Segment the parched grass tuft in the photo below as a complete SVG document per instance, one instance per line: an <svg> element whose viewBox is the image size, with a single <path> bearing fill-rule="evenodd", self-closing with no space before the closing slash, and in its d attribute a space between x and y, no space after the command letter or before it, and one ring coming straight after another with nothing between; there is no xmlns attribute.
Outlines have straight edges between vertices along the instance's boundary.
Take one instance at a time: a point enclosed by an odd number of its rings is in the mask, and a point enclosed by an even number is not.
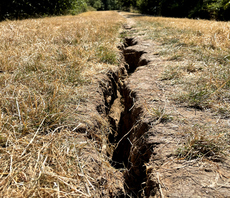
<svg viewBox="0 0 230 198"><path fill-rule="evenodd" d="M189 160L205 157L213 161L222 161L225 159L226 155L229 155L228 150L229 152L229 145L225 143L229 143L229 134L225 131L218 128L207 126L197 125L197 124L190 127L184 128L184 134L186 139L185 143L182 147L177 150L177 154L179 158Z"/></svg>
<svg viewBox="0 0 230 198"><path fill-rule="evenodd" d="M0 169L0 197L81 197L102 196L102 186L105 194L119 185L123 177L111 167L102 151L102 140L105 139L107 129L103 123L98 124L98 129L90 129L90 124L85 128L97 132L97 141L86 139L87 134L78 135L75 131L83 125L91 122L91 118L85 110L85 101L89 99L91 93L85 93L86 88L93 80L93 76L99 73L104 73L114 66L118 62L119 54L116 50L119 41L117 35L123 19L115 12L89 12L74 16L69 16L17 21L6 21L0 23L1 42L0 51L0 156L1 160ZM120 177L116 185L112 185L114 176ZM94 122L100 122L99 118L95 118Z"/></svg>
<svg viewBox="0 0 230 198"><path fill-rule="evenodd" d="M161 76L161 80L171 80L180 78L183 73L182 73L180 68L179 66L177 67L173 66L175 67L168 67Z"/></svg>
<svg viewBox="0 0 230 198"><path fill-rule="evenodd" d="M151 108L149 112L151 116L152 115L158 122L166 122L172 120L173 118L171 115L165 112L165 108L159 107L157 108Z"/></svg>

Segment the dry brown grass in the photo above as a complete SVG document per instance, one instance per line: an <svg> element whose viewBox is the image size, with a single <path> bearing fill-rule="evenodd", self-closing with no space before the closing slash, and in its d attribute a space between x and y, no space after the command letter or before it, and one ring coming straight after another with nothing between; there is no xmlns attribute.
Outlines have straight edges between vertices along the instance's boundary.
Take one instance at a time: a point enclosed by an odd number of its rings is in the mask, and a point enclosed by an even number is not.
<svg viewBox="0 0 230 198"><path fill-rule="evenodd" d="M229 37L230 33L230 22L221 22L202 20L195 20L174 18L154 17L146 16L135 14L126 14L136 20L137 24L135 28L135 34L147 40L153 40L158 43L154 48L154 54L159 56L163 61L165 65L165 69L161 76L161 80L168 86L173 88L174 92L171 91L169 97L184 107L188 107L212 113L217 120L222 119L229 119L230 115L230 59L230 41ZM215 127L208 124L200 123L195 123L189 122L182 136L186 136L184 144L179 150L179 156L186 159L201 158L206 157L213 160L224 159L225 155L229 155L229 126L221 126Z"/></svg>
<svg viewBox="0 0 230 198"><path fill-rule="evenodd" d="M171 61L162 76L162 80L167 80L172 83L183 84L184 88L182 93L175 96L179 102L183 102L190 106L201 109L210 109L218 114L220 114L224 117L229 117L230 109L229 99L230 95L229 89L230 85L230 66L229 62L230 44L229 34L230 30L230 23L226 22L221 22L202 20L196 20L172 18L139 16L135 18L140 22L136 28L144 30L140 33L147 39L152 39L162 44L155 52L160 55L167 61Z"/></svg>
<svg viewBox="0 0 230 198"><path fill-rule="evenodd" d="M118 54L116 50L118 31L123 19L115 12L87 12L80 15L18 21L6 21L0 23L1 44L0 49L0 156L1 160L0 169L0 197L97 197L119 185L119 178L116 185L111 185L113 182L110 175L122 177L108 163L105 156L101 153L102 143L87 139L84 135L76 134L75 130L79 128L81 123L90 122L90 116L84 117L79 110L79 106L84 109L84 102L90 93L84 93L85 87L92 81L95 74L106 72L118 62ZM104 137L103 127L98 130L98 137ZM106 192L102 192L101 187L102 185Z"/></svg>
<svg viewBox="0 0 230 198"><path fill-rule="evenodd" d="M184 159L190 160L198 158L207 158L210 160L218 162L220 161L224 161L226 156L229 155L229 136L228 132L224 126L220 127L213 125L208 124L202 125L194 123L190 125L183 128L183 134L186 138L185 144L178 149L177 152L179 158Z"/></svg>
<svg viewBox="0 0 230 198"><path fill-rule="evenodd" d="M154 31L156 31L155 26L149 27L151 23L158 24L157 31L162 31L166 34L171 34L169 32L173 30L178 31L176 36L175 34L168 35L167 39L179 39L181 44L182 43L189 45L195 45L208 46L216 48L221 48L222 50L230 48L230 42L229 38L230 34L230 22L222 22L203 20L195 20L183 18L182 19L178 18L151 17L140 17L139 20L150 23L148 27ZM164 37L162 37L162 42L165 42ZM169 30L167 33L167 29ZM180 37L175 37L178 36Z"/></svg>

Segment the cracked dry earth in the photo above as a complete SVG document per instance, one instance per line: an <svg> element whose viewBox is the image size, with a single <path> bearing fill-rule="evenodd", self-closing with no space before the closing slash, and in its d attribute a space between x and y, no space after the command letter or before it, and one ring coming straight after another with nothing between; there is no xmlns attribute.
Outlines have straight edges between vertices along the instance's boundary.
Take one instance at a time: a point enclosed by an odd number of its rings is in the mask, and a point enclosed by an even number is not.
<svg viewBox="0 0 230 198"><path fill-rule="evenodd" d="M185 136L184 129L188 126L192 126L196 124L207 124L211 126L218 126L229 130L229 124L227 120L214 115L210 112L205 110L197 110L175 103L169 96L179 91L180 88L174 85L168 84L160 80L161 75L169 61L163 59L154 52L159 44L152 41L147 41L133 35L133 38L125 38L125 46L122 50L126 61L126 69L128 76L123 81L119 89L123 98L126 98L123 103L124 109L117 127L119 132L114 141L117 145L113 155L113 160L124 164L127 169L124 173L127 194L132 197L230 197L230 161L229 157L222 161L211 161L205 158L191 160L179 159L176 153L177 149L183 145ZM157 117L152 114L151 109L161 109L172 117L165 123L162 116ZM132 19L127 18L126 31L130 31L134 22Z"/></svg>
<svg viewBox="0 0 230 198"><path fill-rule="evenodd" d="M175 156L176 150L183 142L183 128L187 125L192 125L201 123L207 123L228 127L227 121L217 118L210 113L191 109L174 104L168 97L171 93L176 91L173 86L166 85L159 79L160 75L163 70L166 63L161 58L154 55L154 47L156 44L148 42L143 42L139 40L136 45L128 48L128 50L144 51L144 55L140 58L140 62L144 60L149 64L137 68L135 72L125 81L127 87L135 93L135 108L141 108L141 121L150 126L148 130L143 133L141 137L144 140L139 140L143 144L148 145L149 155L149 161L145 163L147 178L144 193L146 197L195 197L230 197L230 185L229 181L230 175L229 159L221 163L204 160L180 160ZM174 119L168 122L161 122L161 118L154 120L148 110L152 108L157 109L160 107L168 112ZM134 152L141 147L134 145L131 152ZM139 155L144 155L136 151Z"/></svg>
<svg viewBox="0 0 230 198"><path fill-rule="evenodd" d="M115 168L112 176L107 169L101 169L100 176L98 180L101 191L100 197L179 197L183 198L194 197L230 197L230 159L228 156L223 160L218 159L212 161L207 158L202 158L186 160L178 157L178 148L183 147L186 140L186 130L196 125L207 125L211 127L219 127L229 131L229 121L216 116L208 110L200 110L187 107L181 104L176 103L171 96L183 89L180 86L161 80L162 73L169 64L176 64L176 61L169 61L156 54L157 48L160 44L150 40L145 40L140 36L133 35L124 39L124 45L119 47L124 57L124 63L118 67L110 71L105 75L95 76L95 81L89 89L85 91L91 95L86 109L82 109L92 122L90 126L82 126L82 132L86 132L89 139L101 142L102 154L106 156L104 160L109 168L107 161ZM110 125L111 131L108 136L108 140L102 140L93 132L96 128L100 129L101 122L96 120L102 120ZM132 32L135 21L125 15L125 13L120 13L127 19L127 23L124 27L124 32ZM160 110L161 114L157 115L154 110ZM93 120L94 116L98 119Z"/></svg>

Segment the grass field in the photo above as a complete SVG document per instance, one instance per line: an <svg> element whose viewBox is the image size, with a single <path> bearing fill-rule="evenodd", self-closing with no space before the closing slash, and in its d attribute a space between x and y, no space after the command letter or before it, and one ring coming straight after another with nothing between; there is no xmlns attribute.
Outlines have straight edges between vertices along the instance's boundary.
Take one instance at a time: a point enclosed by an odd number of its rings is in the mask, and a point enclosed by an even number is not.
<svg viewBox="0 0 230 198"><path fill-rule="evenodd" d="M0 154L0 197L102 197L106 195L115 196L112 193L119 188L123 188L123 175L109 164L109 159L103 152L103 141L107 141L109 126L97 117L92 117L90 113L85 110L92 96L89 91L91 86L97 83L96 77L108 72L117 67L121 60L120 53L116 47L121 44L119 30L126 20L116 12L88 12L75 16L66 16L16 21L5 21L0 23ZM230 30L230 23L211 21L153 17L136 14L127 14L130 18L135 20L136 24L131 31L135 36L140 36L146 40L153 40L158 44L154 53L165 61L166 65L165 69L160 76L161 81L176 88L169 97L175 103L187 108L210 112L220 119L230 119L230 42L229 38ZM226 156L229 152L229 132L219 126L198 125L191 123L183 129L186 140L183 148L178 149L178 157L182 159L191 159L204 157L208 152L213 158ZM95 131L98 140L87 138L84 133L75 133L83 124ZM161 109L153 111L154 116L163 118ZM101 123L96 129L93 125L94 120ZM167 115L164 119L173 122L173 118Z"/></svg>
<svg viewBox="0 0 230 198"><path fill-rule="evenodd" d="M230 41L229 39L230 23L226 22L221 22L202 20L181 19L156 17L143 17L145 16L136 18L139 22L139 27L145 27L144 31L144 35L146 39L154 40L162 44L157 53L167 60L175 60L175 65L169 65L162 76L162 80L172 80L177 83L183 84L185 92L176 96L179 101L187 103L190 106L201 109L209 108L216 112L224 117L228 117L230 112L229 99L230 94L229 90L230 82L230 66L229 62L230 58Z"/></svg>
<svg viewBox="0 0 230 198"><path fill-rule="evenodd" d="M79 15L17 21L6 21L0 23L1 44L0 49L0 152L1 159L0 170L0 197L7 197L87 197L91 196L91 189L96 194L102 192L96 192L93 184L92 174L97 175L97 170L92 170L98 164L89 160L88 154L98 151L96 143L89 143L82 135L76 134L75 130L79 127L80 123L90 122L90 118L86 119L79 110L79 106L83 109L90 93L85 92L87 86L93 82L94 76L100 73L105 73L111 68L118 64L119 54L116 47L119 43L118 35L123 19L115 12L88 12ZM108 174L114 170L109 170L110 166L106 164Z"/></svg>
<svg viewBox="0 0 230 198"><path fill-rule="evenodd" d="M197 20L174 18L154 17L135 14L130 14L130 18L138 22L133 33L147 40L152 40L158 43L154 53L160 57L165 61L165 68L161 75L161 81L174 87L174 91L170 93L169 98L182 106L199 110L210 112L218 119L229 119L230 115L230 42L229 36L230 32L230 22L222 22L202 20ZM184 130L184 134L187 138L184 147L179 149L179 157L190 159L211 155L215 161L216 157L220 159L229 154L229 132L226 128L208 124L202 124L190 123Z"/></svg>

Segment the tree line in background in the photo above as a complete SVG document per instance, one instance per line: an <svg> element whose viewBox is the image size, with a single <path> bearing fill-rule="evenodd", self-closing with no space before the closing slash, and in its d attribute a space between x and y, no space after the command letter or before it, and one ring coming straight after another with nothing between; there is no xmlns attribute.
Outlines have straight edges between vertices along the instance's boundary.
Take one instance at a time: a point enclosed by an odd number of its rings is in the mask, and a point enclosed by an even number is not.
<svg viewBox="0 0 230 198"><path fill-rule="evenodd" d="M1 20L8 19L18 19L48 15L57 15L64 14L67 10L74 9L78 9L84 11L85 7L86 6L84 2L80 1L66 0L41 0L37 1L33 0L2 0L0 3L0 18Z"/></svg>
<svg viewBox="0 0 230 198"><path fill-rule="evenodd" d="M91 11L92 9L99 10L111 10L118 9L119 4L118 0L37 0L39 1L31 0L1 0L0 3L0 22L1 20L10 19L21 19L35 17L55 15L72 14L77 14L81 12L84 12L90 9Z"/></svg>
<svg viewBox="0 0 230 198"><path fill-rule="evenodd" d="M154 15L156 16L177 17L200 18L208 19L225 20L230 20L230 0L163 0L41 0L37 1L33 0L2 0L0 3L0 20L11 19L18 19L51 15L75 14L89 10L95 9L96 10L130 10L130 8L134 9L141 12L141 13Z"/></svg>
<svg viewBox="0 0 230 198"><path fill-rule="evenodd" d="M200 18L206 19L225 20L230 20L230 0L121 0L123 7L125 7L130 6L130 5L139 10L143 13L160 16L173 17L177 17Z"/></svg>

